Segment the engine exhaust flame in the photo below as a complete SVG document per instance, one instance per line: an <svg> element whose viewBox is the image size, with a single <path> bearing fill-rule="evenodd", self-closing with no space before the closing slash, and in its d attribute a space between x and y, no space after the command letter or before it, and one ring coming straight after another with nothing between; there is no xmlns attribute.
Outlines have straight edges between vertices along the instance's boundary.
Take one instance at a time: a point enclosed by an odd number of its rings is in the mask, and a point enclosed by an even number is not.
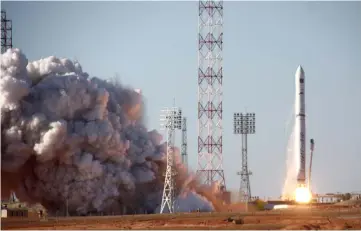
<svg viewBox="0 0 361 231"><path fill-rule="evenodd" d="M311 200L311 194L308 188L303 185L297 187L295 191L295 201L299 203L309 203Z"/></svg>

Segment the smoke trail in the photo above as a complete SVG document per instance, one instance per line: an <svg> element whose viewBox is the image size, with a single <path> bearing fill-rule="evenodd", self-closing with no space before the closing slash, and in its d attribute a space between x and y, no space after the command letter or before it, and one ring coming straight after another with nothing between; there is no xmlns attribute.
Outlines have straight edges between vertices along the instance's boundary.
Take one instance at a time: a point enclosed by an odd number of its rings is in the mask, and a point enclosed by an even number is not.
<svg viewBox="0 0 361 231"><path fill-rule="evenodd" d="M96 212L115 214L123 213L125 207L128 214L138 211L154 212L160 205L163 186L165 164L166 146L157 130L148 131L143 124L143 99L137 92L114 83L96 78L91 78L82 69L79 63L68 60L51 57L28 63L27 58L17 49L10 49L1 56L0 101L1 112L2 194L8 194L13 188L20 200L31 202L40 202L52 213L59 211L64 212L66 204L70 214L86 214ZM183 210L201 208L212 210L212 204L194 191L200 187L192 177L187 175L183 165L177 163L178 173L177 184L189 190L182 199ZM178 150L176 156L180 159Z"/></svg>
<svg viewBox="0 0 361 231"><path fill-rule="evenodd" d="M287 143L286 158L286 175L284 183L282 192L282 196L289 199L293 197L293 194L297 186L297 176L299 168L299 157L296 152L297 148L295 146L295 137L296 129L295 122L294 117L295 119L294 109L295 105L293 105L292 110L293 108L291 115L291 119L288 120L286 127L287 132L287 128L291 127L291 130L289 134L286 133L289 138Z"/></svg>

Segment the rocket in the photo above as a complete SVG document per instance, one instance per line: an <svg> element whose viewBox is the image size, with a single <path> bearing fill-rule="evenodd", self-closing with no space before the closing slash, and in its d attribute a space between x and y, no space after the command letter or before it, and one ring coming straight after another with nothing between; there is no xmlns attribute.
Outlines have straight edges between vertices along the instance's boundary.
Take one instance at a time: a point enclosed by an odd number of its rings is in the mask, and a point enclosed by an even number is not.
<svg viewBox="0 0 361 231"><path fill-rule="evenodd" d="M305 74L303 69L300 65L296 70L295 79L296 92L295 99L295 148L296 152L299 157L299 167L297 177L297 184L300 186L306 186L306 154L305 156L306 148L306 138L305 103Z"/></svg>

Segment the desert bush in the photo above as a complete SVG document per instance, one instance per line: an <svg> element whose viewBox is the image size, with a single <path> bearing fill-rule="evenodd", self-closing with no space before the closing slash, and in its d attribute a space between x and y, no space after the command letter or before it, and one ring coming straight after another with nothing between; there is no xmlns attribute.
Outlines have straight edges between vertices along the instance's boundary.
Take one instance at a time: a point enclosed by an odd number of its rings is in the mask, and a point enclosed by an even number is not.
<svg viewBox="0 0 361 231"><path fill-rule="evenodd" d="M258 199L254 201L255 207L256 205L257 210L261 210L259 211L265 210L265 208L266 202L262 200Z"/></svg>

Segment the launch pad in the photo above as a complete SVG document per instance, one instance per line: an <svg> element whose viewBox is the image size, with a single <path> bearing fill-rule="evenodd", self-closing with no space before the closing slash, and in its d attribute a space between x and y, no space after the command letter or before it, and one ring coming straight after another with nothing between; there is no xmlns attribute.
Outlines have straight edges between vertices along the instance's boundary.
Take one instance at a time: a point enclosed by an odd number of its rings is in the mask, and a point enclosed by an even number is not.
<svg viewBox="0 0 361 231"><path fill-rule="evenodd" d="M212 229L259 230L310 230L353 229L361 229L360 219L361 219L360 209L340 210L336 208L325 208L322 207L309 209L297 208L284 210L280 213L279 211L266 211L254 213L225 212L213 213L193 213L171 214L136 215L122 216L105 216L73 217L61 218L51 217L41 220L37 219L2 219L2 229L14 229L18 230L25 229L53 229L56 227L69 230L94 229L134 229L141 230L145 229L158 230L162 229L177 230L181 230L208 229L210 226Z"/></svg>

